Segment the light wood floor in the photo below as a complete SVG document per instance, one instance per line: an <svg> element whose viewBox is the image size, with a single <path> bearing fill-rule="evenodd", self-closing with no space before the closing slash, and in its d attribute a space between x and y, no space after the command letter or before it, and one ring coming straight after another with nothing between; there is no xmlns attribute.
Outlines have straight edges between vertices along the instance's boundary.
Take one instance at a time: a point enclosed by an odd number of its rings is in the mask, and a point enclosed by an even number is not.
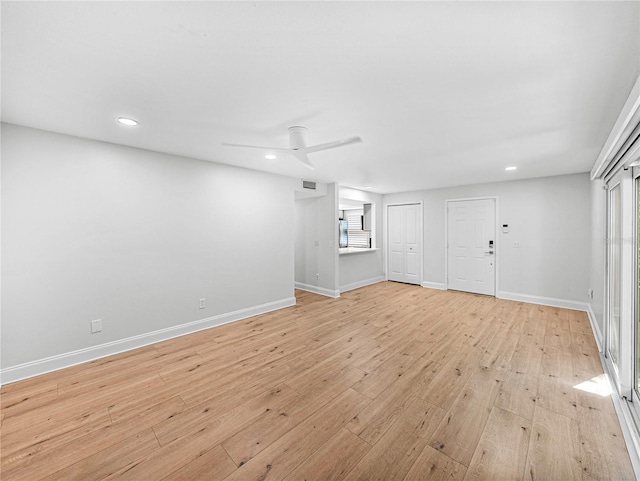
<svg viewBox="0 0 640 481"><path fill-rule="evenodd" d="M1 396L1 480L73 479L190 480L264 481L341 480L512 480L553 481L634 480L634 476L611 399L574 388L602 374L598 353L585 313L386 282L344 294L339 300L297 291L299 305L2 387Z"/></svg>

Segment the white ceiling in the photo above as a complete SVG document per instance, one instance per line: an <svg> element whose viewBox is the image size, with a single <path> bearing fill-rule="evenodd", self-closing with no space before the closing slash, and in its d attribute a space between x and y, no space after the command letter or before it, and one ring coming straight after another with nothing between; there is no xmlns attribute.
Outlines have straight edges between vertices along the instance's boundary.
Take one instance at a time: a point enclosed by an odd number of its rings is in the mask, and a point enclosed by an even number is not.
<svg viewBox="0 0 640 481"><path fill-rule="evenodd" d="M142 148L360 188L370 184L375 192L383 193L590 171L640 70L640 2L564 2L2 2L2 121ZM358 134L365 142L309 155L318 169L310 171L285 155L269 162L260 150L223 148L221 141L288 147L288 126L303 125L309 128L308 143L319 144ZM141 123L133 129L120 126L113 120L119 116L131 116ZM503 171L509 164L519 167L514 173Z"/></svg>

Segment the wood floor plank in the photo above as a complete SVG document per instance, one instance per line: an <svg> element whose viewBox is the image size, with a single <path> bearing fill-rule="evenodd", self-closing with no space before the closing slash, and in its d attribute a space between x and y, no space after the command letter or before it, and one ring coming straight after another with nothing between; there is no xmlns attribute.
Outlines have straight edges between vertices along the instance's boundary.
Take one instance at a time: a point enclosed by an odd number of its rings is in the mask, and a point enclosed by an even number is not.
<svg viewBox="0 0 640 481"><path fill-rule="evenodd" d="M313 481L317 480L328 481L341 481L345 476L371 448L369 444L361 440L358 436L343 428L294 470L284 481Z"/></svg>
<svg viewBox="0 0 640 481"><path fill-rule="evenodd" d="M284 384L272 388L253 398L229 410L223 410L214 402L207 402L184 411L152 427L160 444L164 446L180 438L199 432L207 431L207 435L218 444L231 435L243 428L259 415L275 410L296 396L296 392Z"/></svg>
<svg viewBox="0 0 640 481"><path fill-rule="evenodd" d="M371 372L367 372L367 376L353 386L353 389L363 394L372 399L376 398L377 396L406 373L409 368L416 360L412 357L401 353L397 353Z"/></svg>
<svg viewBox="0 0 640 481"><path fill-rule="evenodd" d="M600 355L594 342L585 344L577 343L572 344L571 350L573 354L573 358L574 372L578 383L600 375L604 372L602 366L600 359ZM574 333L571 334L575 337Z"/></svg>
<svg viewBox="0 0 640 481"><path fill-rule="evenodd" d="M425 446L422 452L413 465L405 477L403 481L463 481L466 471L466 467L429 446Z"/></svg>
<svg viewBox="0 0 640 481"><path fill-rule="evenodd" d="M507 371L505 373L505 379L500 388L500 390L494 404L498 407L530 420L532 421L537 400L537 392L538 378L522 373Z"/></svg>
<svg viewBox="0 0 640 481"><path fill-rule="evenodd" d="M550 480L577 481L582 479L582 473L578 427L577 422L570 418L536 406L532 427L532 431L525 471L525 480L529 481Z"/></svg>
<svg viewBox="0 0 640 481"><path fill-rule="evenodd" d="M197 436L188 436L161 447L142 459L131 462L115 472L104 478L105 481L114 479L135 481L144 480L156 480L173 477L173 472L182 471L179 476L184 476L186 472L200 471L204 464L208 469L207 480L216 476L220 476L224 473L229 474L235 469L235 465L219 445L212 447Z"/></svg>
<svg viewBox="0 0 640 481"><path fill-rule="evenodd" d="M413 398L411 404L391 427L343 480L348 481L396 481L403 480L427 444L429 438L442 418L444 413L441 409L419 398Z"/></svg>
<svg viewBox="0 0 640 481"><path fill-rule="evenodd" d="M491 322L481 319L479 323L472 327L472 328L468 333L463 341L463 345L472 347L480 350L485 351L491 343L496 335L495 322Z"/></svg>
<svg viewBox="0 0 640 481"><path fill-rule="evenodd" d="M505 372L480 366L475 369L468 381L459 395L458 399L464 399L468 402L475 402L489 406L493 405L495 400L499 393L506 376Z"/></svg>
<svg viewBox="0 0 640 481"><path fill-rule="evenodd" d="M157 374L128 378L124 377L116 383L96 386L92 389L68 396L58 396L48 402L15 416L15 423L37 424L44 423L53 418L57 419L74 418L80 413L108 407L118 401L125 401L138 398L140 393L163 385L162 381Z"/></svg>
<svg viewBox="0 0 640 481"><path fill-rule="evenodd" d="M424 394L424 399L446 410L450 407L464 386L476 369L482 357L482 353L478 350L474 348L469 348L452 356L449 362L445 364L431 382L429 388Z"/></svg>
<svg viewBox="0 0 640 481"><path fill-rule="evenodd" d="M526 463L531 429L531 421L494 406L470 463L464 481L479 481L501 479L510 479L517 480L522 479Z"/></svg>
<svg viewBox="0 0 640 481"><path fill-rule="evenodd" d="M478 403L462 398L456 401L444 417L429 443L432 447L464 465L468 466L484 429L492 408L493 407L483 403Z"/></svg>
<svg viewBox="0 0 640 481"><path fill-rule="evenodd" d="M367 397L351 389L348 389L328 404L326 410L315 414L284 435L274 443L234 471L225 481L271 481L283 479L340 430L358 412L371 401Z"/></svg>
<svg viewBox="0 0 640 481"><path fill-rule="evenodd" d="M519 339L520 334L507 330L501 330L496 333L491 341L484 350L484 354L481 361L481 365L491 368L503 370L506 370L510 362L513 355L514 349Z"/></svg>
<svg viewBox="0 0 640 481"><path fill-rule="evenodd" d="M576 332L582 332L587 334L592 335L591 327L587 313L585 312L574 310L566 310L569 320L569 327L571 331Z"/></svg>
<svg viewBox="0 0 640 481"><path fill-rule="evenodd" d="M220 376L206 376L199 375L198 379L186 384L175 386L181 397L189 407L193 407L214 399L220 402L223 398L228 402L233 402L234 395L238 398L235 404L246 395L269 387L280 383L293 372L298 372L300 367L292 362L296 357L295 353L289 353L285 356L279 356L277 360L271 362L264 358L265 364L253 364L249 367L242 365L232 365Z"/></svg>
<svg viewBox="0 0 640 481"><path fill-rule="evenodd" d="M195 459L162 479L174 481L192 481L196 480L221 481L237 468L236 466L223 449L219 445L203 453Z"/></svg>
<svg viewBox="0 0 640 481"><path fill-rule="evenodd" d="M116 472L124 466L134 464L138 462L160 448L152 429L146 429L133 436L83 459L82 460L43 479L49 481L58 480L62 481L73 480L83 481L102 480Z"/></svg>
<svg viewBox="0 0 640 481"><path fill-rule="evenodd" d="M367 338L359 339L354 339L350 336L346 342L348 345L344 347L335 354L317 362L317 361L307 369L301 371L299 374L287 377L287 384L296 390L301 390L310 383L318 382L331 373L345 366L352 357L353 353L362 347L366 348L369 344Z"/></svg>
<svg viewBox="0 0 640 481"><path fill-rule="evenodd" d="M543 354L544 336L538 345L530 334L522 333L520 336L517 344L510 361L508 369L513 372L522 373L534 376L539 376Z"/></svg>
<svg viewBox="0 0 640 481"><path fill-rule="evenodd" d="M578 414L577 393L573 386L573 383L551 375L547 376L541 375L538 380L536 405L574 419L578 419Z"/></svg>
<svg viewBox="0 0 640 481"><path fill-rule="evenodd" d="M74 417L65 416L61 419L53 417L45 422L33 423L24 422L16 423L10 418L3 430L2 455L3 459L11 457L22 451L30 451L30 447L40 446L44 449L45 445L62 444L75 438L94 431L108 425L112 422L106 407L89 411L81 411ZM24 419L20 421L28 421Z"/></svg>
<svg viewBox="0 0 640 481"><path fill-rule="evenodd" d="M8 390L5 394L0 394L0 407L7 418L10 418L21 414L26 413L45 405L50 405L58 396L58 382L50 382L42 385L38 385L29 389L12 391Z"/></svg>
<svg viewBox="0 0 640 481"><path fill-rule="evenodd" d="M577 402L577 391L573 388L577 380L574 374L572 349L558 348L546 345L543 350L543 355L538 383L537 400L537 405L577 420L578 413ZM568 317L565 322L568 328Z"/></svg>
<svg viewBox="0 0 640 481"><path fill-rule="evenodd" d="M585 393L579 407L578 424L580 439L580 450L583 472L596 479L607 480L631 481L636 478L630 466L629 456L625 447L621 429L613 408L612 402L609 397L601 397L596 394Z"/></svg>
<svg viewBox="0 0 640 481"><path fill-rule="evenodd" d="M293 398L289 402L274 410L261 416L249 425L224 441L222 445L237 465L244 464L257 454L268 447L289 431L308 418L348 389L362 377L362 372L352 366L348 367L332 376L318 382Z"/></svg>
<svg viewBox="0 0 640 481"><path fill-rule="evenodd" d="M543 376L550 376L564 380L571 383L575 381L573 365L573 355L571 350L564 348L560 348L549 346L545 346L543 350L543 355L541 363L540 374Z"/></svg>
<svg viewBox="0 0 640 481"><path fill-rule="evenodd" d="M95 374L91 372L84 372L77 376L58 382L58 393L60 397L74 397L86 391L106 391L121 384L125 380L135 377L153 376L161 370L165 361L173 364L180 362L182 358L198 357L194 351L187 354L181 352L167 357L152 351L147 351L144 356L138 356L128 360L124 363L103 365Z"/></svg>
<svg viewBox="0 0 640 481"><path fill-rule="evenodd" d="M143 431L163 420L169 419L182 411L185 407L184 403L177 396L168 401L148 406L147 410L133 418L117 423L104 425L88 433L83 432L77 436L70 435L45 441L31 446L11 456L5 457L3 452L2 465L2 477L8 479L26 477L30 479L38 479L61 470L65 468L114 445L132 436L138 431ZM132 432L133 426L136 431Z"/></svg>
<svg viewBox="0 0 640 481"><path fill-rule="evenodd" d="M375 444L396 421L413 401L413 397L422 392L422 386L428 385L429 382L441 368L431 361L423 359L418 361L406 375L395 383L391 385L376 398L364 409L347 424L347 428L371 445Z"/></svg>

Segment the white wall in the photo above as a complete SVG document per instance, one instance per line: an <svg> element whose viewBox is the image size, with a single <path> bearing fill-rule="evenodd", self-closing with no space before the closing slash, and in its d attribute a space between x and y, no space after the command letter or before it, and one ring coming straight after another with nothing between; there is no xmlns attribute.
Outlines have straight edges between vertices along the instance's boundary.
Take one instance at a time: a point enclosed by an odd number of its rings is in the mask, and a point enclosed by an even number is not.
<svg viewBox="0 0 640 481"><path fill-rule="evenodd" d="M338 251L337 184L333 183L326 186L326 194L319 197L305 198L297 198L295 202L295 282L297 287L330 296L335 297L339 295L338 284L338 272L337 257Z"/></svg>
<svg viewBox="0 0 640 481"><path fill-rule="evenodd" d="M385 273L384 269L383 232L383 195L344 187L339 188L339 198L374 204L375 214L374 224L376 245L381 250L339 256L339 278L340 292L383 280Z"/></svg>
<svg viewBox="0 0 640 481"><path fill-rule="evenodd" d="M294 179L249 170L2 124L2 371L11 367L165 329L210 317L210 324L229 319L225 314L261 311L294 303L294 264L291 220L294 216ZM103 333L90 334L90 320L103 319ZM206 298L207 309L199 309L199 298Z"/></svg>
<svg viewBox="0 0 640 481"><path fill-rule="evenodd" d="M600 345L603 341L605 316L604 315L605 283L606 276L605 269L605 244L606 242L605 219L606 192L603 188L604 184L601 180L591 181L591 239L589 283L589 288L593 289L593 298L589 302L592 319L595 323L596 336Z"/></svg>
<svg viewBox="0 0 640 481"><path fill-rule="evenodd" d="M589 272L591 215L590 184L588 173L526 180L384 195L384 203L424 200L424 282L445 286L445 200L486 196L499 196L498 225L509 224L510 234L499 233L496 241L498 269L498 296L518 297L524 300L548 302L558 300L568 307L586 307ZM513 241L521 241L521 248L512 248Z"/></svg>

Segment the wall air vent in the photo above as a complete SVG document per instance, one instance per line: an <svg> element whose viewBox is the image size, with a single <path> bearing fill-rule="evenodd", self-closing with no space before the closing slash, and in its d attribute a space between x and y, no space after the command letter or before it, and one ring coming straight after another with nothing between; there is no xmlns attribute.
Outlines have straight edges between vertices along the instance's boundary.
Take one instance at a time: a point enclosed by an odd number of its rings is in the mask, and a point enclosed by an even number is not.
<svg viewBox="0 0 640 481"><path fill-rule="evenodd" d="M303 188L305 189L316 190L316 182L308 181L304 181L303 179L302 184Z"/></svg>

